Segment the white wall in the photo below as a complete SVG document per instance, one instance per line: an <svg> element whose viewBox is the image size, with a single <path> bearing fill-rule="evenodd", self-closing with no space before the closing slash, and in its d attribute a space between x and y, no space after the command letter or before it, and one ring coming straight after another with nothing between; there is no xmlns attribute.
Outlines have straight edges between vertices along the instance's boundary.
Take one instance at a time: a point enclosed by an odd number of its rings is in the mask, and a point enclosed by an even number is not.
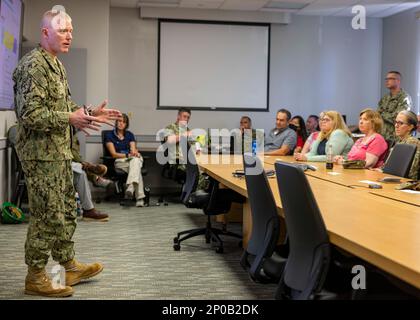
<svg viewBox="0 0 420 320"><path fill-rule="evenodd" d="M382 78L385 78L386 73L391 70L396 70L402 73L403 77L402 82L402 86L412 97L415 107L414 112L420 113L420 61L420 19L416 19L416 12L420 12L420 6L416 8L384 19L383 32L383 53ZM383 82L382 93L386 94L386 89Z"/></svg>
<svg viewBox="0 0 420 320"><path fill-rule="evenodd" d="M334 108L348 115L349 120L353 123L357 121L358 113L363 107L376 105L380 95L381 73L382 25L381 19L368 19L367 30L356 31L351 28L351 18L326 18L299 16L294 16L290 25L273 24L271 31L271 60L270 113L260 112L247 113L252 117L255 126L268 130L274 126L275 112L282 107L287 107L295 114L306 116L312 113L318 113L325 108ZM132 115L131 130L138 134L154 134L159 129L174 121L176 116L176 111L156 110L157 80L157 20L140 20L136 9L110 8L110 79L109 94L111 102ZM237 126L242 112L226 112L192 111L191 127L221 127L232 128Z"/></svg>
<svg viewBox="0 0 420 320"><path fill-rule="evenodd" d="M350 18L327 17L329 18L294 16L291 25L283 26L274 26L272 34L272 53L271 104L273 111L281 107L291 108L293 114L308 115L312 113L316 114L325 109L335 109L346 115L349 123L357 123L359 111L367 106L376 106L380 92L380 86L382 38L382 21L378 19L367 19L367 30L352 30Z"/></svg>

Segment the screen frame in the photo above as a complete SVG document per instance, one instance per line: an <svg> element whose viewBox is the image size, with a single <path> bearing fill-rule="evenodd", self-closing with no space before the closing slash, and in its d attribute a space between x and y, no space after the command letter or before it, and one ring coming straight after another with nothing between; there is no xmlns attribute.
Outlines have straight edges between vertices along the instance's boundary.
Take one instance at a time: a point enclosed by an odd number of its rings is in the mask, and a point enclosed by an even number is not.
<svg viewBox="0 0 420 320"><path fill-rule="evenodd" d="M235 25L267 27L268 35L267 54L268 52L267 61L267 81L266 108L228 108L206 107L201 107L187 106L188 109L199 111L218 111L261 112L269 112L270 108L270 69L271 47L271 23L256 23L246 22L224 21L196 20L186 19L188 20L176 19L158 19L158 37L157 46L158 44L157 53L157 106L156 110L177 110L182 107L187 107L185 106L169 106L160 104L160 64L161 42L161 23L178 23L201 24Z"/></svg>

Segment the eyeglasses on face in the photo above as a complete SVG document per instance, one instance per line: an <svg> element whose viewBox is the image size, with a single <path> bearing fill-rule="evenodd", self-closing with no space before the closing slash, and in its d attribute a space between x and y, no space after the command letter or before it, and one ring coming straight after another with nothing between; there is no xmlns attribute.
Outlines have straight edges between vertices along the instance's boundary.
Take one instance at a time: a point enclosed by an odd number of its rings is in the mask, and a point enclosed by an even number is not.
<svg viewBox="0 0 420 320"><path fill-rule="evenodd" d="M394 125L397 126L407 125L409 123L407 123L400 121L396 121L395 120Z"/></svg>
<svg viewBox="0 0 420 320"><path fill-rule="evenodd" d="M397 78L393 77L388 77L384 79L386 80L384 81L393 80L397 80Z"/></svg>

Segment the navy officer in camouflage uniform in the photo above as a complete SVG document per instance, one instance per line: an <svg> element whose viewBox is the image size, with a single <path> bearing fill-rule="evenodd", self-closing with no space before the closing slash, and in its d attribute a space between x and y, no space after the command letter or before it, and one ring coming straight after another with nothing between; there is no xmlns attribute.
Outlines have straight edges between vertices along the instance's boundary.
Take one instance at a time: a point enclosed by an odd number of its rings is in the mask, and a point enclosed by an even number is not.
<svg viewBox="0 0 420 320"><path fill-rule="evenodd" d="M68 52L72 41L72 29L71 18L63 11L52 10L44 13L41 24L41 44L22 58L13 74L16 112L18 123L18 130L16 147L26 179L31 214L25 246L25 261L28 266L28 273L25 280L25 293L53 297L69 296L73 294L72 286L101 272L104 267L99 263L83 264L74 259L74 244L72 239L76 226L76 206L71 163L72 126L87 132L88 129L99 130L100 123L112 124L112 120L121 118L119 110L105 109L106 101L99 106L87 110L79 107L71 100L66 72L62 64L57 58L57 54ZM50 253L55 261L59 262L65 270L66 285L57 285L52 283L45 270Z"/></svg>
<svg viewBox="0 0 420 320"><path fill-rule="evenodd" d="M387 73L385 80L385 85L388 90L389 88L389 94L386 94L379 102L377 111L381 114L384 122L382 133L383 137L387 140L387 142L392 144L396 139L394 127L394 122L396 117L400 111L405 110L410 110L412 107L412 101L410 95L401 88L401 76L400 72L396 71L391 71Z"/></svg>

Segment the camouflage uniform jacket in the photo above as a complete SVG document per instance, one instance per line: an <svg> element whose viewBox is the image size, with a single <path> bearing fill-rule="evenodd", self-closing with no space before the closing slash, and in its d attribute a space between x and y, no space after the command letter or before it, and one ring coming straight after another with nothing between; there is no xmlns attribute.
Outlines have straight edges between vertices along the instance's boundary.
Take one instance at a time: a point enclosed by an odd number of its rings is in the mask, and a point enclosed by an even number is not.
<svg viewBox="0 0 420 320"><path fill-rule="evenodd" d="M398 142L396 143L411 144L417 145L417 150L413 159L412 165L409 174L409 179L415 180L419 180L420 170L420 140L414 137L410 136L409 137L403 140L396 141Z"/></svg>
<svg viewBox="0 0 420 320"><path fill-rule="evenodd" d="M181 135L189 130L187 127L180 127L178 123L172 123L165 128L164 132L164 136L165 140L166 140L168 136L175 135L179 136L180 135ZM182 159L182 152L179 146L179 142L178 144L177 142L175 146L171 145L168 144L169 158L169 163L174 164L177 160Z"/></svg>
<svg viewBox="0 0 420 320"><path fill-rule="evenodd" d="M411 97L405 91L401 89L397 95L393 96L389 94L385 95L379 102L377 111L379 112L382 117L384 124L382 132L383 137L387 140L394 141L396 140L395 133L394 122L399 112L403 110L409 110L412 106Z"/></svg>
<svg viewBox="0 0 420 320"><path fill-rule="evenodd" d="M70 160L73 158L71 150L72 130L69 121L69 115L79 107L71 100L69 87L66 72L61 62L40 47L37 47L22 58L13 74L16 113L18 121L18 127L16 149L21 161L29 160L56 161Z"/></svg>

